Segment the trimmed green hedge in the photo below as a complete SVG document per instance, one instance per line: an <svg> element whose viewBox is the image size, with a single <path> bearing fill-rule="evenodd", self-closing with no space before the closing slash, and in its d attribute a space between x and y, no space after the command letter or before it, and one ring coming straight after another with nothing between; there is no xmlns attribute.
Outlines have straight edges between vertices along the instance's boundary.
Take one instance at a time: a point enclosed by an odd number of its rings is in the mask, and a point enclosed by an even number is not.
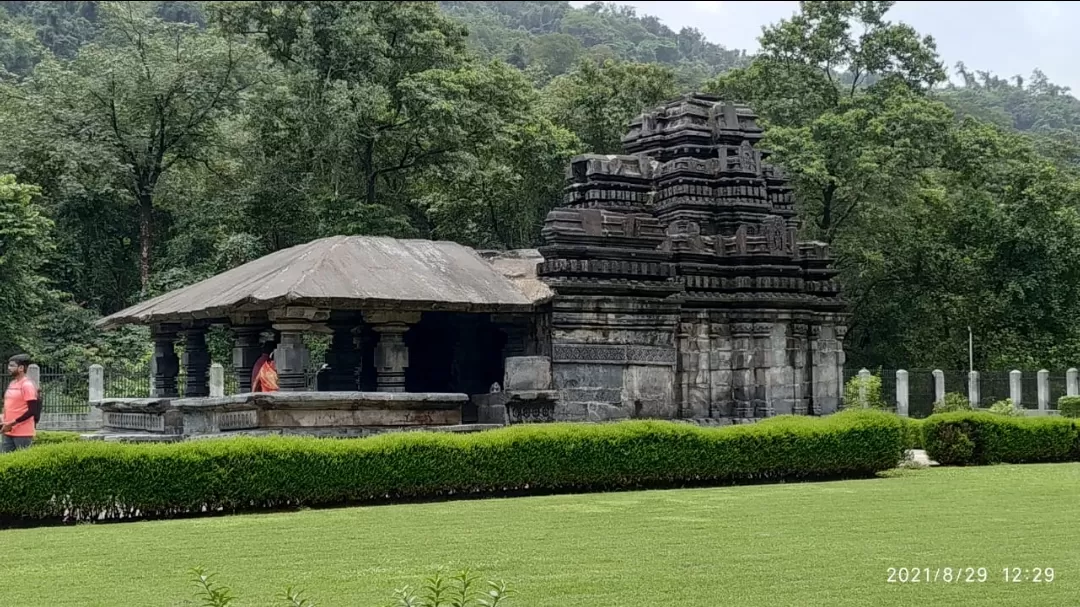
<svg viewBox="0 0 1080 607"><path fill-rule="evenodd" d="M930 458L944 465L954 465L1075 461L1080 460L1080 431L1073 420L1057 417L1012 417L983 412L957 412L930 416L923 422L926 450Z"/></svg>
<svg viewBox="0 0 1080 607"><path fill-rule="evenodd" d="M33 445L41 445L72 442L76 442L80 440L80 434L76 432L56 431L37 431L34 438Z"/></svg>
<svg viewBox="0 0 1080 607"><path fill-rule="evenodd" d="M868 475L897 466L905 443L904 425L897 416L881 412L854 411L821 418L790 417L765 423L707 429L673 422L635 421L607 424L562 424L526 425L472 434L422 432L392 433L369 438L340 440L288 437L237 438L165 444L126 444L91 442L43 446L0 456L0 519L9 522L25 519L99 520L133 516L154 517L188 513L339 504L399 499L512 492L588 491L649 486Z"/></svg>

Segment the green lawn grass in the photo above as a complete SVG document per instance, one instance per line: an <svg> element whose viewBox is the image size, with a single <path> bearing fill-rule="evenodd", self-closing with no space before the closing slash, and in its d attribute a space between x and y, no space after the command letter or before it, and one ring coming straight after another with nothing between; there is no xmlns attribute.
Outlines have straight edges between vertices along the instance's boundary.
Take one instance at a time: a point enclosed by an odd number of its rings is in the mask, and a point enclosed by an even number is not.
<svg viewBox="0 0 1080 607"><path fill-rule="evenodd" d="M218 573L250 607L273 605L275 595L288 584L305 588L320 607L386 606L394 588L420 580L441 566L472 567L487 577L504 579L517 591L516 606L559 607L854 605L1066 605L1080 595L1080 527L1073 523L1080 493L1080 464L906 470L870 480L448 502L120 524L9 530L0 532L0 604L16 606L149 606L194 605L187 569L199 565ZM934 568L986 567L989 579L983 583L887 584L889 567ZM1005 583L1004 567L1054 568L1053 583Z"/></svg>

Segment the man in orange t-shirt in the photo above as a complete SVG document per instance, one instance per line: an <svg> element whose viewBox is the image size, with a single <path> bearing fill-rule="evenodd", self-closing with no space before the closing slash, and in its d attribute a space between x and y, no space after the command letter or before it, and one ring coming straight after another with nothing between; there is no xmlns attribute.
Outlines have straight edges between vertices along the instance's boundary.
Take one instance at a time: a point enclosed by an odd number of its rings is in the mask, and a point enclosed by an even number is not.
<svg viewBox="0 0 1080 607"><path fill-rule="evenodd" d="M0 454L30 447L35 434L35 423L40 416L41 406L37 388L27 374L31 359L26 355L15 355L8 361L8 370L13 379L5 391L2 424L0 428Z"/></svg>

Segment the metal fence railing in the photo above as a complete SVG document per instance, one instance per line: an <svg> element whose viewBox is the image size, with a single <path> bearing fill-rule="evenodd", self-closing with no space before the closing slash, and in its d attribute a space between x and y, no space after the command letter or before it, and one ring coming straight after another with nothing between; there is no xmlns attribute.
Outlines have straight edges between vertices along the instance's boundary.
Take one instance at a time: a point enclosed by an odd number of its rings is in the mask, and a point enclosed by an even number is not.
<svg viewBox="0 0 1080 607"><path fill-rule="evenodd" d="M58 414L81 414L90 412L90 372L39 365L39 388L43 403L43 413ZM104 367L102 373L105 398L147 398L152 395L152 382L149 365L138 367ZM239 393L239 383L232 365L223 367L225 396ZM306 373L308 389L315 390L317 385L318 369L309 369ZM177 377L177 392L181 397L185 394L186 372L182 367Z"/></svg>
<svg viewBox="0 0 1080 607"><path fill-rule="evenodd" d="M89 412L88 394L89 390L89 373L76 373L59 368L51 367L41 367L39 383L39 393L42 399L42 413L58 413L73 414Z"/></svg>

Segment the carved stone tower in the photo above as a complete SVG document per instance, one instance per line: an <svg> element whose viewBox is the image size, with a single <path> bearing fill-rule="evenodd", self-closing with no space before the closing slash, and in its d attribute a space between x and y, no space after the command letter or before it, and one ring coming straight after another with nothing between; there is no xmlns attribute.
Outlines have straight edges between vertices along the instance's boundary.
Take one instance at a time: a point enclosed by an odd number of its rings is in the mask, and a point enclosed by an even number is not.
<svg viewBox="0 0 1080 607"><path fill-rule="evenodd" d="M769 155L755 146L763 134L751 109L697 93L651 110L634 121L623 140L628 156L583 155L570 162L564 206L551 212L545 223L538 274L556 291L551 320L554 381L561 398L560 418L597 420L624 417L705 418L737 421L787 413L828 413L836 410L842 390L844 307L825 244L799 241L793 194L780 169L764 162Z"/></svg>

